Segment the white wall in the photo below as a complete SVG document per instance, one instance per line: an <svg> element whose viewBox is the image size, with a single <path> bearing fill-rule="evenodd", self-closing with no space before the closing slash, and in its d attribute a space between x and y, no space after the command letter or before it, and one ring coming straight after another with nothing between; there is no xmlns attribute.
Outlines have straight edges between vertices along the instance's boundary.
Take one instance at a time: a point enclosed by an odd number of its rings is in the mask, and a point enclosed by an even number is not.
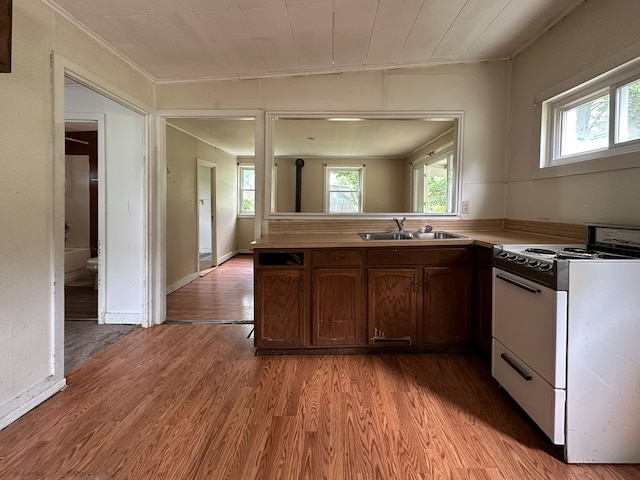
<svg viewBox="0 0 640 480"><path fill-rule="evenodd" d="M83 86L67 86L65 90L65 114L78 118L85 114L93 115L97 114L104 115L105 158L99 160L104 162L105 178L99 178L99 189L104 189L104 223L104 232L98 232L101 239L99 250L101 278L104 282L105 311L101 313L103 323L121 323L142 324L146 313L145 262L147 253L145 238L145 214L146 210L144 177L145 163L145 117Z"/></svg>
<svg viewBox="0 0 640 480"><path fill-rule="evenodd" d="M65 235L65 247L84 247L89 248L90 244L90 202L89 181L90 167L88 155L66 155L65 160L65 225L69 225L69 230Z"/></svg>
<svg viewBox="0 0 640 480"><path fill-rule="evenodd" d="M504 217L505 175L504 167L507 124L507 110L509 66L505 61L470 65L454 65L430 68L396 70L383 72L350 73L301 77L235 81L214 81L189 84L157 85L157 107L164 109L188 108L211 109L246 109L306 111L392 111L456 110L465 112L464 125L462 172L463 178L461 198L470 202L470 214L464 218L500 218Z"/></svg>
<svg viewBox="0 0 640 480"><path fill-rule="evenodd" d="M198 268L197 255L198 251L197 166L197 159L205 160L216 164L216 233L218 264L236 254L238 249L236 226L237 216L237 158L197 138L173 127L167 126L166 144L167 158L167 221L166 284L168 294L198 277Z"/></svg>
<svg viewBox="0 0 640 480"><path fill-rule="evenodd" d="M604 222L626 224L640 224L640 172L639 168L545 179L532 179L532 170L539 160L539 111L534 105L541 95L562 85L566 87L576 85L640 55L640 38L639 34L640 4L637 0L591 0L581 6L515 58L513 62L511 96L511 120L508 151L507 219L538 220L578 224L589 222Z"/></svg>
<svg viewBox="0 0 640 480"><path fill-rule="evenodd" d="M64 274L63 252L64 246L64 211L55 206L64 206L64 175L60 178L54 175L56 168L64 172L64 162L63 146L64 122L54 123L55 90L51 54L61 55L148 105L153 102L153 83L61 18L39 0L13 1L13 51L12 72L0 74L0 103L3 113L0 117L0 165L3 173L0 177L0 223L2 230L0 237L0 278L0 429L65 386L63 372L63 305L61 297Z"/></svg>

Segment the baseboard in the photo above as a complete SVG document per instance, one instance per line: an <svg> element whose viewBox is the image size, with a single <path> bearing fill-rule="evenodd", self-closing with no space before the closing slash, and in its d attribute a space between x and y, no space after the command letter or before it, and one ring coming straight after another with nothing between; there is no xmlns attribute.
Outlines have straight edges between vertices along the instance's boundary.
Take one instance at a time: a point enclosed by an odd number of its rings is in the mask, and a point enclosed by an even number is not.
<svg viewBox="0 0 640 480"><path fill-rule="evenodd" d="M167 286L165 290L165 294L167 295L181 288L199 278L199 272L196 272L184 277L171 285Z"/></svg>
<svg viewBox="0 0 640 480"><path fill-rule="evenodd" d="M238 251L236 250L231 252L230 252L221 257L218 257L218 265L220 265L233 257L238 254Z"/></svg>
<svg viewBox="0 0 640 480"><path fill-rule="evenodd" d="M236 252L239 254L253 254L253 251L250 249L240 249Z"/></svg>
<svg viewBox="0 0 640 480"><path fill-rule="evenodd" d="M16 420L66 387L66 379L54 380L53 376L46 379L39 384L34 386L20 395L0 406L0 430L1 430Z"/></svg>
<svg viewBox="0 0 640 480"><path fill-rule="evenodd" d="M104 317L104 324L115 324L138 325L143 325L142 313L123 313L105 312Z"/></svg>

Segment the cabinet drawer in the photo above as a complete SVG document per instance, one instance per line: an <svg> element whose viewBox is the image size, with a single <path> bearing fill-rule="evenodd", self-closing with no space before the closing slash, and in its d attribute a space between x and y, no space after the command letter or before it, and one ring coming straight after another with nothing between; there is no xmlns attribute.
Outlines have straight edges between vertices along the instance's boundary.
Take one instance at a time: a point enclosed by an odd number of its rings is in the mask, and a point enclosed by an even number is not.
<svg viewBox="0 0 640 480"><path fill-rule="evenodd" d="M394 248L370 249L367 254L368 262L369 266L421 265L446 266L451 266L465 264L469 264L471 259L470 247L441 248L437 247L418 248L404 247Z"/></svg>
<svg viewBox="0 0 640 480"><path fill-rule="evenodd" d="M362 262L360 249L333 249L331 250L316 250L312 251L313 267L332 267L355 266L360 266Z"/></svg>
<svg viewBox="0 0 640 480"><path fill-rule="evenodd" d="M535 422L555 444L564 444L564 433L566 393L565 389L555 389L523 361L501 343L494 339L493 344L492 375L520 406ZM528 379L523 377L528 375Z"/></svg>

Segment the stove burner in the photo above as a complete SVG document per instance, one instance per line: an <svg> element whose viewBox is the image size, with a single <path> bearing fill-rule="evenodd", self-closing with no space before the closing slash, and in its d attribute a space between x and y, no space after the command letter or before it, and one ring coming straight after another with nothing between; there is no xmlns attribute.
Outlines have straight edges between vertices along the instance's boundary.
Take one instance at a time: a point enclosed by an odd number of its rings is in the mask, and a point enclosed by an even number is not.
<svg viewBox="0 0 640 480"><path fill-rule="evenodd" d="M540 248L528 248L523 251L526 253L536 254L541 255L555 255L556 251Z"/></svg>
<svg viewBox="0 0 640 480"><path fill-rule="evenodd" d="M596 252L584 248L576 247L566 247L561 250L564 252L570 253L585 254L592 255L596 253Z"/></svg>

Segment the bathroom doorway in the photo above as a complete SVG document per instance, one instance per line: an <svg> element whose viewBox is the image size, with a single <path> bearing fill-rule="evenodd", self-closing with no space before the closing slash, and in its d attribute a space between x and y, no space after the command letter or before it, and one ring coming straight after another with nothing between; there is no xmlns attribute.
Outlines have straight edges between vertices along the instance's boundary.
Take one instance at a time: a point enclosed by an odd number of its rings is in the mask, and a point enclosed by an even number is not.
<svg viewBox="0 0 640 480"><path fill-rule="evenodd" d="M199 244L198 242L199 268L200 272L204 272L218 265L217 244L216 211L216 201L215 197L216 189L216 164L204 160L198 159L197 179L198 199L198 215L199 219L198 224L199 233L198 231Z"/></svg>
<svg viewBox="0 0 640 480"><path fill-rule="evenodd" d="M98 121L94 120L65 122L65 255L64 261L65 273L65 319L98 321L98 280L97 276L98 246L98 160Z"/></svg>

